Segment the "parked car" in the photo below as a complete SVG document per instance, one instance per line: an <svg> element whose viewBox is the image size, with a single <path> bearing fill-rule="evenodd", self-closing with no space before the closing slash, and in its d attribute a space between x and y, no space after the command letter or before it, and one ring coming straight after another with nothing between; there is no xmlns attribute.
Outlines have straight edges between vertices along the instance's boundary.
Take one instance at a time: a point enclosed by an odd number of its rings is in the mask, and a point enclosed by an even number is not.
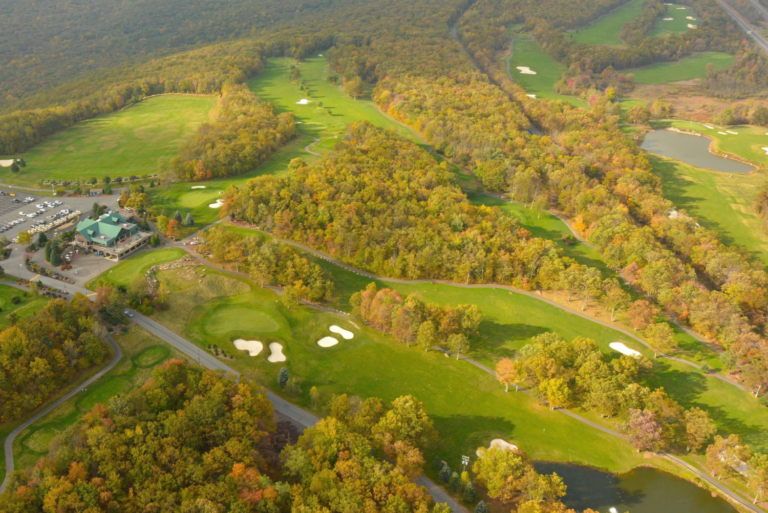
<svg viewBox="0 0 768 513"><path fill-rule="evenodd" d="M128 316L129 318L133 318L134 316L134 314L130 311L126 309L124 312L124 315Z"/></svg>

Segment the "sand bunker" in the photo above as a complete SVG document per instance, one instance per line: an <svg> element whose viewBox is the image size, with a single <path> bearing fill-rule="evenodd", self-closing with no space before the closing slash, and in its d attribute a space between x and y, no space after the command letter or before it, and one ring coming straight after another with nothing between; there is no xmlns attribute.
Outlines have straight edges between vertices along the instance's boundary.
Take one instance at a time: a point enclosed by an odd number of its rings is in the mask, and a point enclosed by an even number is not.
<svg viewBox="0 0 768 513"><path fill-rule="evenodd" d="M268 357L268 361L273 363L286 361L286 356L282 352L283 348L281 344L274 342L269 344L269 348L271 352L270 356Z"/></svg>
<svg viewBox="0 0 768 513"><path fill-rule="evenodd" d="M664 21L672 21L675 19L673 18L663 18Z"/></svg>
<svg viewBox="0 0 768 513"><path fill-rule="evenodd" d="M610 348L615 350L627 356L639 357L643 356L639 352L629 348L622 342L613 342L609 344Z"/></svg>
<svg viewBox="0 0 768 513"><path fill-rule="evenodd" d="M533 98L535 99L536 97L536 95L534 94L527 94L528 97Z"/></svg>
<svg viewBox="0 0 768 513"><path fill-rule="evenodd" d="M736 135L738 135L738 133L733 131L727 130L725 131L729 134Z"/></svg>
<svg viewBox="0 0 768 513"><path fill-rule="evenodd" d="M684 10L687 8L683 7L677 7L677 10Z"/></svg>
<svg viewBox="0 0 768 513"><path fill-rule="evenodd" d="M222 207L224 203L223 203L222 199L217 199L215 203L209 204L209 207L212 208L217 209Z"/></svg>
<svg viewBox="0 0 768 513"><path fill-rule="evenodd" d="M323 54L318 54L319 57L323 57Z"/></svg>
<svg viewBox="0 0 768 513"><path fill-rule="evenodd" d="M10 167L14 163L14 159L11 159L7 160L0 160L0 167Z"/></svg>
<svg viewBox="0 0 768 513"><path fill-rule="evenodd" d="M696 29L697 27L697 25L689 24L687 24L687 27L690 29Z"/></svg>
<svg viewBox="0 0 768 513"><path fill-rule="evenodd" d="M233 343L236 348L240 350L244 350L248 351L250 356L257 356L263 349L263 344L259 341L252 341L240 339L236 339Z"/></svg>
<svg viewBox="0 0 768 513"><path fill-rule="evenodd" d="M491 441L488 449L490 450L491 448L496 447L500 449L505 450L517 451L518 447L502 439L495 439ZM480 458L484 458L485 449L481 448L476 451L476 455Z"/></svg>
<svg viewBox="0 0 768 513"><path fill-rule="evenodd" d="M714 129L714 127L707 125L703 125L705 128L710 129Z"/></svg>
<svg viewBox="0 0 768 513"><path fill-rule="evenodd" d="M342 336L345 340L349 340L353 338L354 334L353 333L338 326L334 325L332 325L329 329L330 332L336 333Z"/></svg>
<svg viewBox="0 0 768 513"><path fill-rule="evenodd" d="M687 16L686 19L695 21L696 20L695 18L691 16Z"/></svg>
<svg viewBox="0 0 768 513"><path fill-rule="evenodd" d="M762 147L761 149L765 151L767 156L768 154L768 147Z"/></svg>
<svg viewBox="0 0 768 513"><path fill-rule="evenodd" d="M537 73L526 66L518 66L515 68L519 70L521 74L534 75L538 74Z"/></svg>
<svg viewBox="0 0 768 513"><path fill-rule="evenodd" d="M336 338L330 337L325 337L321 339L316 343L321 347L326 348L334 346L338 344L339 342Z"/></svg>
<svg viewBox="0 0 768 513"><path fill-rule="evenodd" d="M206 187L207 186L199 185L197 186L191 186L191 189L205 189Z"/></svg>
<svg viewBox="0 0 768 513"><path fill-rule="evenodd" d="M728 135L726 132L718 131L718 134L724 135Z"/></svg>
<svg viewBox="0 0 768 513"><path fill-rule="evenodd" d="M310 100L304 99L299 100L301 101L295 102L300 105L305 105L311 103Z"/></svg>

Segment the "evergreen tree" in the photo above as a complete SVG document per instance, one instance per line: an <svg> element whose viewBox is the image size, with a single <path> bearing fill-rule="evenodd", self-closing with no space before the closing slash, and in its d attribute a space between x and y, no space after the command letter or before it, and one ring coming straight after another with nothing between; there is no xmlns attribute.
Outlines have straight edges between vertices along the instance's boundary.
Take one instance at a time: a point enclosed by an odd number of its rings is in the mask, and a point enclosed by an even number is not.
<svg viewBox="0 0 768 513"><path fill-rule="evenodd" d="M37 245L41 247L48 242L48 239L44 232L40 232L38 238L38 243Z"/></svg>
<svg viewBox="0 0 768 513"><path fill-rule="evenodd" d="M51 248L50 257L49 261L52 266L57 267L62 263L60 258L61 252L58 242L54 241Z"/></svg>
<svg viewBox="0 0 768 513"><path fill-rule="evenodd" d="M106 195L111 195L112 193L112 189L110 185L106 185L103 190L103 193Z"/></svg>
<svg viewBox="0 0 768 513"><path fill-rule="evenodd" d="M439 456L435 456L434 463L434 467L435 469L439 469L441 467L442 463L442 461Z"/></svg>
<svg viewBox="0 0 768 513"><path fill-rule="evenodd" d="M50 262L51 257L52 245L52 241L48 241L45 246L45 261Z"/></svg>
<svg viewBox="0 0 768 513"><path fill-rule="evenodd" d="M439 472L439 477L441 481L446 485L449 481L453 473L450 467L446 464L445 463Z"/></svg>
<svg viewBox="0 0 768 513"><path fill-rule="evenodd" d="M449 489L455 492L459 492L461 489L461 482L459 474L455 470L451 475L449 479Z"/></svg>
<svg viewBox="0 0 768 513"><path fill-rule="evenodd" d="M285 388L287 384L289 379L289 375L287 369L283 367L283 368L280 369L278 376L278 381L279 385L281 388Z"/></svg>
<svg viewBox="0 0 768 513"><path fill-rule="evenodd" d="M483 501L480 501L476 506L474 510L474 513L488 513L488 511L487 507Z"/></svg>
<svg viewBox="0 0 768 513"><path fill-rule="evenodd" d="M471 481L466 484L464 489L463 500L466 503L474 503L477 499L477 493L475 489L474 485Z"/></svg>
<svg viewBox="0 0 768 513"><path fill-rule="evenodd" d="M184 226L194 226L195 223L193 218L191 215L191 213L188 213L184 221Z"/></svg>
<svg viewBox="0 0 768 513"><path fill-rule="evenodd" d="M177 210L174 215L173 219L175 219L180 225L182 222L182 217L180 211Z"/></svg>
<svg viewBox="0 0 768 513"><path fill-rule="evenodd" d="M11 170L13 173L17 173L21 170L20 169L19 165L15 162L13 162L11 166Z"/></svg>

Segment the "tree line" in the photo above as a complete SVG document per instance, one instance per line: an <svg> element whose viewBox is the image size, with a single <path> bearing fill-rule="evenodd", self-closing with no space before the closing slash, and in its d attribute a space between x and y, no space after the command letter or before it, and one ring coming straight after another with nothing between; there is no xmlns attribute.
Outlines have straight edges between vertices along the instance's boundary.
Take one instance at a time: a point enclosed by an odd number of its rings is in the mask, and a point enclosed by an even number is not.
<svg viewBox="0 0 768 513"><path fill-rule="evenodd" d="M92 309L90 300L78 292L70 303L63 299L54 299L25 320L12 319L12 325L0 332L0 421L5 423L20 419L43 403L55 392L75 379L80 373L102 362L108 353L101 339L102 331Z"/></svg>

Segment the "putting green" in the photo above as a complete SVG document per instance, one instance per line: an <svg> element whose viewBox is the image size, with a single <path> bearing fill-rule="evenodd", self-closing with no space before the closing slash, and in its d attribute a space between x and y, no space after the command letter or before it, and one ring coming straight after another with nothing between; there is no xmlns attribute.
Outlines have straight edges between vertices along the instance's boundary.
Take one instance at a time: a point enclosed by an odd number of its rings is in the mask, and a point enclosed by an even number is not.
<svg viewBox="0 0 768 513"><path fill-rule="evenodd" d="M214 310L206 320L204 330L211 334L218 335L235 332L246 332L269 333L278 331L281 325L271 316L255 309L241 306L235 306L233 307L220 307Z"/></svg>
<svg viewBox="0 0 768 513"><path fill-rule="evenodd" d="M152 346L146 349L139 354L132 358L133 363L140 368L148 368L156 366L170 356L170 351L167 346L158 345Z"/></svg>
<svg viewBox="0 0 768 513"><path fill-rule="evenodd" d="M156 172L158 158L175 156L182 145L199 125L210 120L217 104L217 98L213 96L165 95L146 99L120 112L99 117L79 123L57 134L18 157L23 157L28 165L19 173L11 173L9 168L0 168L0 176L5 183L24 185L33 185L45 179L68 180L110 177L125 177Z"/></svg>

